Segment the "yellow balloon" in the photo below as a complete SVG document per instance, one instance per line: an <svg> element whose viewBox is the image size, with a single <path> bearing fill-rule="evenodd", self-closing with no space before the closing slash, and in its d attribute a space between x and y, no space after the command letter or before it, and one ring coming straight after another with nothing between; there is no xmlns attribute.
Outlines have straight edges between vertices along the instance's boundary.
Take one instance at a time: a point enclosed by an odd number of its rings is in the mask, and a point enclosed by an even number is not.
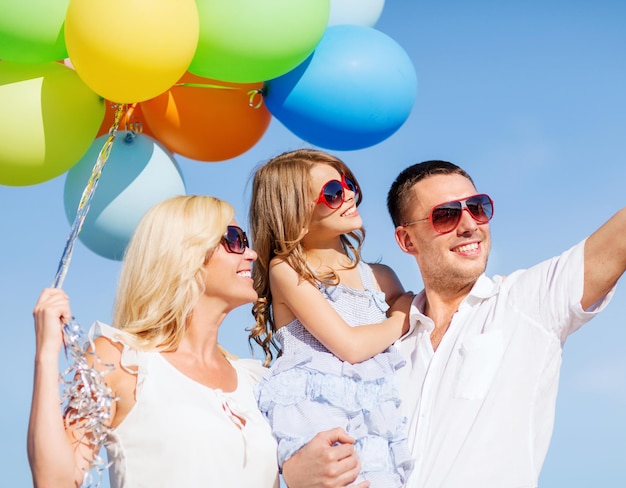
<svg viewBox="0 0 626 488"><path fill-rule="evenodd" d="M3 115L0 119L0 184L11 186L25 186L44 182L60 175L77 163L91 145L103 120L105 111L104 101L86 85L72 69L60 63L54 62L31 64L0 61L0 105Z"/></svg>
<svg viewBox="0 0 626 488"><path fill-rule="evenodd" d="M199 35L199 20L195 0L70 0L65 21L65 40L70 59L78 74L91 89L106 99L118 103L131 103L144 101L157 96L172 87L186 71L194 55Z"/></svg>

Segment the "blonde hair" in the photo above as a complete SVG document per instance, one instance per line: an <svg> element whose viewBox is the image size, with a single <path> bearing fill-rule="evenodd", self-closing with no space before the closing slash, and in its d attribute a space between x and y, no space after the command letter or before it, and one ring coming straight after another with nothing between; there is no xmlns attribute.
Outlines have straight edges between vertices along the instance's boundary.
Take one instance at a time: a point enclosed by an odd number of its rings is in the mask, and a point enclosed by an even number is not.
<svg viewBox="0 0 626 488"><path fill-rule="evenodd" d="M311 182L311 167L320 164L329 165L358 185L355 176L343 161L327 153L311 149L303 149L284 153L272 159L258 169L254 175L249 215L252 246L259 255L252 269L254 285L259 297L253 308L255 323L250 332L249 341L254 340L265 352L267 366L273 358L272 347L280 354L280 349L273 339L275 326L271 309L272 297L269 285L269 264L274 257L281 257L296 271L301 278L314 284L318 282L338 284L338 276L333 272L323 275L317 275L307 265L302 240L309 225L314 211L316 197ZM365 232L362 228L340 236L343 249L355 267L360 259L360 251ZM359 193L356 204L360 203L362 197Z"/></svg>
<svg viewBox="0 0 626 488"><path fill-rule="evenodd" d="M129 334L134 347L145 350L175 350L179 345L192 310L204 290L204 277L202 268L220 243L227 227L233 219L235 211L230 204L211 196L178 196L166 200L151 208L140 221L128 245L121 270L114 310L113 325Z"/></svg>

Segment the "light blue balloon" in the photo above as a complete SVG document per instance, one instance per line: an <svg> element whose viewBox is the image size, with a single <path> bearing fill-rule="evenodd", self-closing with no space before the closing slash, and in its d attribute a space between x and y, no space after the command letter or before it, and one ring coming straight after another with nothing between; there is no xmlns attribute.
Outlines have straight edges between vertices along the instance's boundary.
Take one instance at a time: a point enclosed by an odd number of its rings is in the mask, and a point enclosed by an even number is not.
<svg viewBox="0 0 626 488"><path fill-rule="evenodd" d="M114 260L121 260L129 240L141 218L148 209L157 203L170 197L187 194L181 170L171 154L156 141L147 135L140 134L136 135L128 131L118 131L109 155L104 166L88 212L78 238L89 249L100 256ZM67 174L64 190L64 209L69 222L73 223L82 194L101 150L108 137L108 133L96 139L83 157Z"/></svg>
<svg viewBox="0 0 626 488"><path fill-rule="evenodd" d="M299 137L319 147L335 150L357 150L374 145L388 138L400 128L408 118L415 102L417 91L417 79L414 67L408 55L398 43L385 34L371 27L356 25L336 25L328 28L312 55L294 70L265 83L265 103L270 112L288 129Z"/></svg>

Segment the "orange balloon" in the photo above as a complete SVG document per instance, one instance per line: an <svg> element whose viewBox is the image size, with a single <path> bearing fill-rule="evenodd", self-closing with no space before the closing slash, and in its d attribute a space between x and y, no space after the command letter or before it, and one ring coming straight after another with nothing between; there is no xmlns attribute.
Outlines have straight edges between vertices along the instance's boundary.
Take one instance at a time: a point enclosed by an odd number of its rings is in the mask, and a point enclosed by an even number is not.
<svg viewBox="0 0 626 488"><path fill-rule="evenodd" d="M156 139L176 153L188 158L200 161L221 161L233 158L245 152L255 145L267 130L271 119L271 114L262 102L262 96L256 91L262 88L263 82L244 84L232 83L200 77L187 72L176 85L163 94L142 103L143 114Z"/></svg>

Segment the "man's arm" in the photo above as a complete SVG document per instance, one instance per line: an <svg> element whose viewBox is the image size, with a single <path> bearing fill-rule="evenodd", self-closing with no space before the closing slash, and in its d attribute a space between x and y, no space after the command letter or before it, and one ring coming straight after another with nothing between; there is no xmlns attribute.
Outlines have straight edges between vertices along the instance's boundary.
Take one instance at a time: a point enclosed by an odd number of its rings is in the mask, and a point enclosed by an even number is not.
<svg viewBox="0 0 626 488"><path fill-rule="evenodd" d="M606 294L616 283L626 269L626 207L617 213L587 239L584 252L584 288L581 303L582 308L586 310Z"/></svg>
<svg viewBox="0 0 626 488"><path fill-rule="evenodd" d="M289 488L338 488L350 485L357 477L360 471L360 463L353 447L354 439L347 435L343 429L337 428L331 430L320 432L308 443L283 464L283 479ZM369 482L365 481L354 486L354 488L369 488Z"/></svg>

